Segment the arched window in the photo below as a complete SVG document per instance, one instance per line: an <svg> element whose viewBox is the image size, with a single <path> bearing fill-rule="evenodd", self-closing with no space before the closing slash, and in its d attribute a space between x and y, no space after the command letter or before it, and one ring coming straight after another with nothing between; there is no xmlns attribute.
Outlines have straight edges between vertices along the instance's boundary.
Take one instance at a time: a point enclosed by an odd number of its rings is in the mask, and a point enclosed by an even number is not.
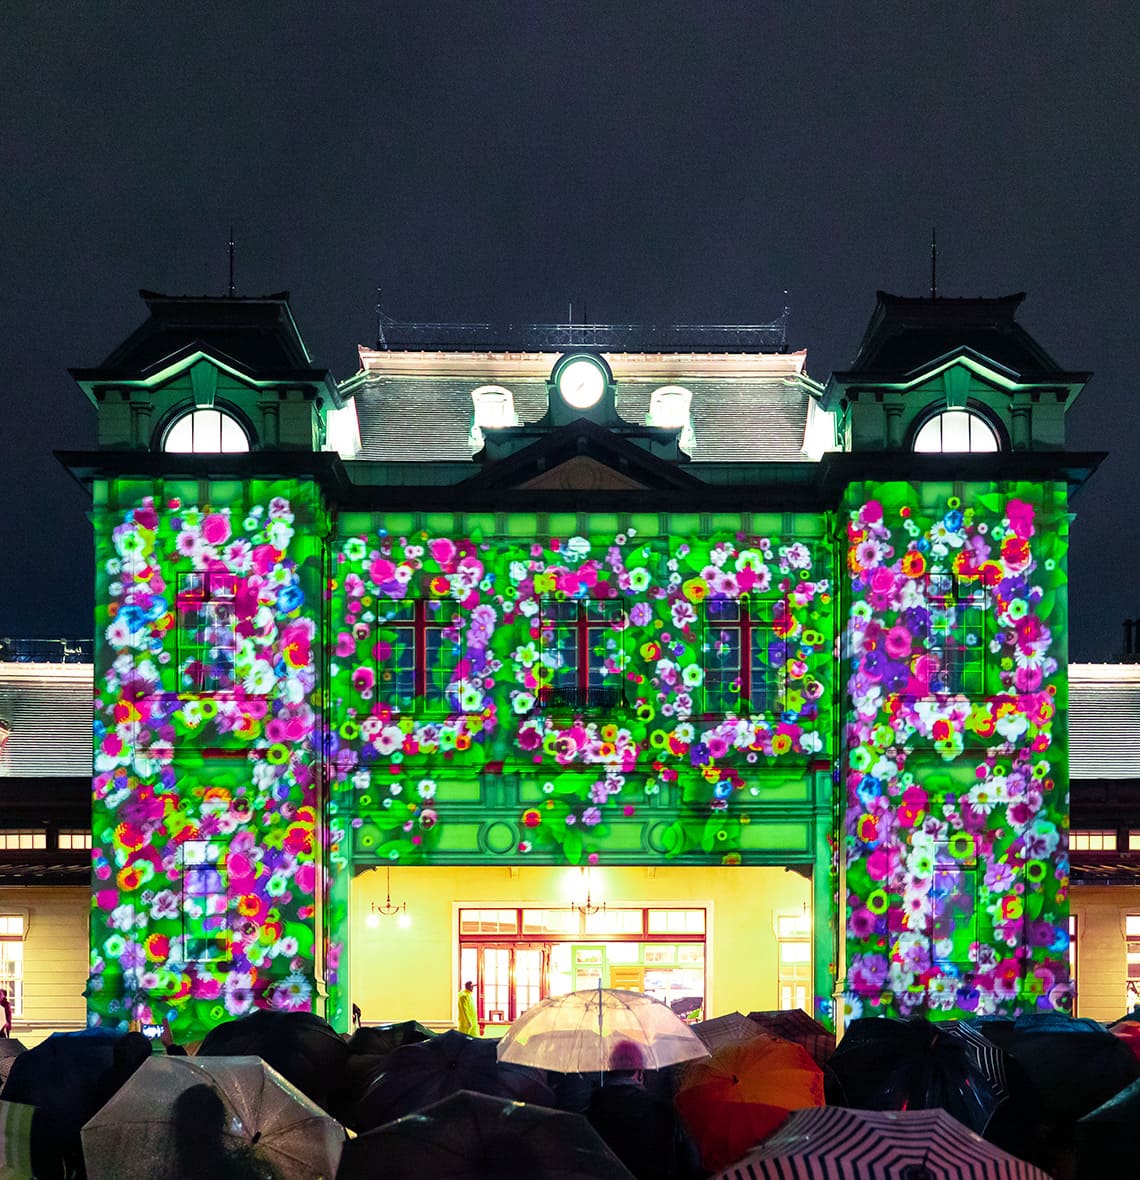
<svg viewBox="0 0 1140 1180"><path fill-rule="evenodd" d="M979 414L971 411L954 409L935 414L924 423L915 435L913 451L925 453L991 453L1001 450L1001 441L994 427Z"/></svg>
<svg viewBox="0 0 1140 1180"><path fill-rule="evenodd" d="M515 426L519 424L514 408L512 393L504 387L489 385L474 389L471 394L473 405L473 419L470 437L470 445L477 449L482 447L484 442L483 429Z"/></svg>
<svg viewBox="0 0 1140 1180"><path fill-rule="evenodd" d="M649 425L681 430L679 442L686 450L691 450L695 441L692 427L690 410L692 395L690 390L676 385L668 385L652 391L647 421Z"/></svg>
<svg viewBox="0 0 1140 1180"><path fill-rule="evenodd" d="M195 409L178 417L166 431L162 444L162 450L172 453L237 453L250 451L250 440L246 430L234 416L216 409Z"/></svg>

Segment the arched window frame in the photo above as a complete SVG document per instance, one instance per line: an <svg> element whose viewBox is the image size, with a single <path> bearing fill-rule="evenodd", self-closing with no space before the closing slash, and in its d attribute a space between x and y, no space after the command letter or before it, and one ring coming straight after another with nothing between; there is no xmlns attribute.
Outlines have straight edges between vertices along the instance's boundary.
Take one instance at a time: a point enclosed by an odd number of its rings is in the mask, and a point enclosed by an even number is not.
<svg viewBox="0 0 1140 1180"><path fill-rule="evenodd" d="M687 451L691 451L695 443L691 414L692 392L686 387L674 384L658 387L652 392L647 417L647 425L680 430L679 445ZM681 412L667 415L667 408Z"/></svg>
<svg viewBox="0 0 1140 1180"><path fill-rule="evenodd" d="M984 405L972 399L964 407L952 407L941 401L933 404L915 420L910 433L908 450L920 454L990 454L1010 451L1009 436L1002 422ZM930 450L918 451L916 445L922 432L932 423L951 413L960 413L978 421L991 433L996 443L996 450L968 450L962 451Z"/></svg>
<svg viewBox="0 0 1140 1180"><path fill-rule="evenodd" d="M155 435L155 449L164 453L181 454L238 454L251 452L256 449L256 435L249 420L240 410L228 403L218 402L211 406L180 405L164 419ZM245 437L246 445L245 450L206 450L168 451L168 443L172 432L184 421L192 420L194 415L204 413L216 413L234 423Z"/></svg>
<svg viewBox="0 0 1140 1180"><path fill-rule="evenodd" d="M484 445L483 429L514 426L519 425L519 419L514 407L513 393L501 385L486 385L472 390L471 395L473 407L472 425L469 437L469 443L476 451Z"/></svg>

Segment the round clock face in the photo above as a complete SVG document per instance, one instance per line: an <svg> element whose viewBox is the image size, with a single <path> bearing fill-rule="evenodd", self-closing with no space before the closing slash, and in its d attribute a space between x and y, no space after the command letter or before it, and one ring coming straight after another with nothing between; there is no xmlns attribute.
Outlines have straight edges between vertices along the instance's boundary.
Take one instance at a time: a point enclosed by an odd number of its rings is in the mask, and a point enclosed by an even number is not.
<svg viewBox="0 0 1140 1180"><path fill-rule="evenodd" d="M564 401L574 409L587 409L593 407L601 398L605 389L605 375L597 364L587 359L583 358L569 361L558 374L558 389Z"/></svg>

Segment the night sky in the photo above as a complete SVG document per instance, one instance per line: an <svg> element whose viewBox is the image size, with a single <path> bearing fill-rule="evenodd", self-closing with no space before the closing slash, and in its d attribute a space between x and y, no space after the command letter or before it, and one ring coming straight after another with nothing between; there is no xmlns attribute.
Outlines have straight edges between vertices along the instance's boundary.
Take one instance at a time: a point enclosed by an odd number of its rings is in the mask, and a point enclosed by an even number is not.
<svg viewBox="0 0 1140 1180"><path fill-rule="evenodd" d="M171 6L26 0L5 7L0 45L0 349L0 398L0 635L90 635L91 556L86 497L51 452L93 445L95 417L65 369L98 364L146 315L136 290L224 294L228 225L236 229L238 294L291 290L294 313L315 359L342 380L357 370L356 344L374 342L376 286L390 315L407 320L560 321L570 302L600 322L758 322L792 308L789 345L808 350L808 372L820 379L852 359L880 288L909 296L929 293L929 229L937 225L941 295L1029 293L1020 318L1063 367L1097 373L1069 416L1070 449L1112 452L1077 502L1071 562L1072 658L1109 659L1121 654L1121 619L1140 614L1137 490L1140 459L1134 386L1139 370L1137 247L1140 6L1133 3L648 3L492 3L226 3Z"/></svg>

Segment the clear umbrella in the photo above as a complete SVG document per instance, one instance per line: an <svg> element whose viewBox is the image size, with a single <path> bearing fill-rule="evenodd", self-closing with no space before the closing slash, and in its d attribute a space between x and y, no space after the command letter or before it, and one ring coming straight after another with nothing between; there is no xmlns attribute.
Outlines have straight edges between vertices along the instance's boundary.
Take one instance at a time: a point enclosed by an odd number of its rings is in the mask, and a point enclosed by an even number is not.
<svg viewBox="0 0 1140 1180"><path fill-rule="evenodd" d="M686 1024L667 1005L645 993L597 987L543 1000L514 1021L498 1045L499 1060L565 1073L603 1072L613 1068L628 1068L630 1045L636 1046L644 1069L659 1069L675 1063L708 1056L708 1049ZM615 1048L622 1059L620 1066L613 1064Z"/></svg>
<svg viewBox="0 0 1140 1180"><path fill-rule="evenodd" d="M269 1169L280 1180L311 1180L335 1175L345 1137L344 1128L258 1057L155 1057L147 1061L116 1094L81 1130L88 1180L147 1180L164 1175L185 1148L185 1126L180 1147L177 1111L184 1093L212 1091L219 1101L220 1145L228 1156L239 1154L251 1162L251 1175ZM203 1135L202 1151L210 1147Z"/></svg>

